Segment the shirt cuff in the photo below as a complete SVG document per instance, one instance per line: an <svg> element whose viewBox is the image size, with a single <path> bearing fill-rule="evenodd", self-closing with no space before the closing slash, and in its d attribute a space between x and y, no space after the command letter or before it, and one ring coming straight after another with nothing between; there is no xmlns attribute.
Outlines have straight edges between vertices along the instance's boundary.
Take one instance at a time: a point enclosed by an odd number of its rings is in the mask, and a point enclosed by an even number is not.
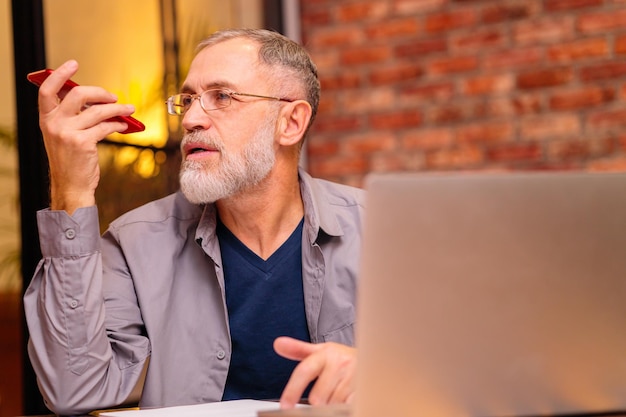
<svg viewBox="0 0 626 417"><path fill-rule="evenodd" d="M44 257L62 257L81 256L100 251L101 247L98 211L96 205L77 209L71 217L66 211L45 209L37 212L37 218L41 251Z"/></svg>

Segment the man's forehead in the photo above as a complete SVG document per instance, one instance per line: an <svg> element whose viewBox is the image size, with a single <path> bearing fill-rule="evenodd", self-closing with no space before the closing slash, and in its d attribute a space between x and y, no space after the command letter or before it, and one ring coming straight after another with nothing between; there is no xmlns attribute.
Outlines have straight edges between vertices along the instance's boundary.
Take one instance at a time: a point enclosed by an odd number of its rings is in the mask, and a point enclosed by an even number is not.
<svg viewBox="0 0 626 417"><path fill-rule="evenodd" d="M266 78L263 74L259 65L258 52L258 44L250 40L240 38L236 38L203 48L196 56L192 62L185 86L195 88L200 84L202 88L226 82L235 85L250 85L261 84Z"/></svg>

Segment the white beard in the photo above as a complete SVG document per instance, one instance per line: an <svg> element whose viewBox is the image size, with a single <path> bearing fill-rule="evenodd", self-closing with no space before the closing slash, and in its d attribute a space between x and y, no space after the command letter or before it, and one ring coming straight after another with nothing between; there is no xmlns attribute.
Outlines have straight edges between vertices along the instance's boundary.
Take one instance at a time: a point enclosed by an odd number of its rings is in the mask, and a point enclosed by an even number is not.
<svg viewBox="0 0 626 417"><path fill-rule="evenodd" d="M232 154L226 151L223 142L218 138L210 137L201 131L195 131L185 134L181 146L190 141L205 144L215 148L219 151L220 159L217 163L183 160L180 172L180 180L181 190L187 199L194 204L203 204L212 203L218 200L235 195L242 191L254 186L267 177L275 163L274 136L275 119L270 117L264 123L240 154Z"/></svg>

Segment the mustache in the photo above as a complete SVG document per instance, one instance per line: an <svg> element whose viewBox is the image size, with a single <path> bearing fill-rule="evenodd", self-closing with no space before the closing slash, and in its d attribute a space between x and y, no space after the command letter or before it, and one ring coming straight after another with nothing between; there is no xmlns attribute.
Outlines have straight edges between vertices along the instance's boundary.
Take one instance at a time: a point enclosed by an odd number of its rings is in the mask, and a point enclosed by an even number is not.
<svg viewBox="0 0 626 417"><path fill-rule="evenodd" d="M202 131L197 130L195 131L185 133L181 142L180 147L182 151L187 143L194 143L205 146L208 148L213 148L222 151L224 146L222 141L213 136L206 133Z"/></svg>

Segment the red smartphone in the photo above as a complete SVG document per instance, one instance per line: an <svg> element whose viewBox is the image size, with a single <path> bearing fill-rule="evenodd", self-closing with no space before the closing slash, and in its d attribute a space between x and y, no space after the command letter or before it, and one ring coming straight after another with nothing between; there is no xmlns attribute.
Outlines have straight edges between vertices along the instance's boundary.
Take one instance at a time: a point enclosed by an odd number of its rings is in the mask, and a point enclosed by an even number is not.
<svg viewBox="0 0 626 417"><path fill-rule="evenodd" d="M138 120L130 116L117 116L110 119L112 120L124 122L128 124L128 129L120 133L125 134L138 132L146 130L144 124ZM38 86L40 86L43 82L54 70L49 69L45 69L27 74L27 79L32 83ZM66 93L74 87L78 86L78 84L71 80L67 80L60 91Z"/></svg>

